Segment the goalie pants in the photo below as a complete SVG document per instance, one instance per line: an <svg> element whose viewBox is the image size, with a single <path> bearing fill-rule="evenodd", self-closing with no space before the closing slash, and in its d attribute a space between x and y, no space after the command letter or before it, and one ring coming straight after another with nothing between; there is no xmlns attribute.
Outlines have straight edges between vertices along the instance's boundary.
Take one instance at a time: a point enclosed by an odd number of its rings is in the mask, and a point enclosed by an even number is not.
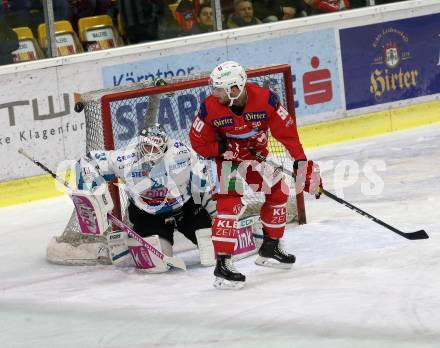
<svg viewBox="0 0 440 348"><path fill-rule="evenodd" d="M150 214L140 209L131 202L128 208L129 218L133 225L133 230L143 237L147 237L152 235L156 235L169 241L173 246L174 240L174 230L176 229L192 242L197 245L197 241L195 231L199 229L211 227L211 217L203 207L194 203L192 197L179 211L172 214Z"/></svg>
<svg viewBox="0 0 440 348"><path fill-rule="evenodd" d="M265 200L260 211L260 216L263 227L264 234L272 238L281 238L284 233L287 213L286 208L289 195L289 188L282 176L272 183L264 179L260 172L251 166L242 166L238 169L239 163L233 163L232 166L230 161L217 161L217 173L219 180L217 192L213 197L217 204L217 217L213 219L212 226L212 237L215 253L221 253L230 254L234 251L237 235L236 222L243 213L245 208L242 202L245 181L254 192L263 192L265 195Z"/></svg>

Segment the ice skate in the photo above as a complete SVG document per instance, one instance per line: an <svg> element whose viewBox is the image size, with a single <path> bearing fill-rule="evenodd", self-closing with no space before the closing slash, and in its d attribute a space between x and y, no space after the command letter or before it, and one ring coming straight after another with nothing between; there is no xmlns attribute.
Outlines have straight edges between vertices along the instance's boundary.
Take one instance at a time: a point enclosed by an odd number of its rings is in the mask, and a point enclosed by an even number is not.
<svg viewBox="0 0 440 348"><path fill-rule="evenodd" d="M214 271L214 274L216 278L214 282L214 287L221 289L230 290L234 290L241 289L244 285L246 277L242 274L237 271L234 266L230 255L218 255L217 260L216 267Z"/></svg>
<svg viewBox="0 0 440 348"><path fill-rule="evenodd" d="M286 253L279 245L279 239L273 239L269 237L265 236L262 244L258 252L259 256L257 258L255 262L257 265L276 268L289 269L291 268L296 259L294 255Z"/></svg>

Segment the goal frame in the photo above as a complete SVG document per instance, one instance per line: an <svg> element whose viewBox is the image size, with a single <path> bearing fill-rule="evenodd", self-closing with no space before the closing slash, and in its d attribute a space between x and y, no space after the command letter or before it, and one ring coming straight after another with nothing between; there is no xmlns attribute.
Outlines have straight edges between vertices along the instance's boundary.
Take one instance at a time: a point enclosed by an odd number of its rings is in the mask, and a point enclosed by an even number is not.
<svg viewBox="0 0 440 348"><path fill-rule="evenodd" d="M209 86L209 76L175 82L162 86L155 86L117 92L101 96L101 104L103 128L103 138L105 150L115 150L113 127L111 115L111 103L120 100L167 93L192 88ZM295 120L296 125L292 77L292 73L290 65L286 64L250 69L246 70L248 78L258 77L271 74L282 74L284 82L284 89L287 105L284 105ZM296 193L296 201L298 224L306 224L306 217L303 191ZM114 208L113 212L118 218L122 218L120 198L115 185L109 184L110 191L114 201Z"/></svg>

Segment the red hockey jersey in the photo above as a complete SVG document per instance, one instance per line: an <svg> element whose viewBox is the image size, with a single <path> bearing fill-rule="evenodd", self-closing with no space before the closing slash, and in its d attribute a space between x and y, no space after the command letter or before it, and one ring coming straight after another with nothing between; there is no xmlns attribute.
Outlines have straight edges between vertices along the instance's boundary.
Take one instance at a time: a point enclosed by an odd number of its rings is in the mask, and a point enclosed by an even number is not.
<svg viewBox="0 0 440 348"><path fill-rule="evenodd" d="M267 155L267 145L268 129L274 138L284 145L294 159L306 159L298 134L294 119L282 105L277 95L270 90L247 82L245 86L248 98L245 106L242 115L237 115L232 112L228 105L221 105L214 96L208 96L201 105L198 113L194 120L189 134L191 143L194 150L203 157L216 157L220 155L219 142L223 139L237 142L241 146L253 148L263 155Z"/></svg>

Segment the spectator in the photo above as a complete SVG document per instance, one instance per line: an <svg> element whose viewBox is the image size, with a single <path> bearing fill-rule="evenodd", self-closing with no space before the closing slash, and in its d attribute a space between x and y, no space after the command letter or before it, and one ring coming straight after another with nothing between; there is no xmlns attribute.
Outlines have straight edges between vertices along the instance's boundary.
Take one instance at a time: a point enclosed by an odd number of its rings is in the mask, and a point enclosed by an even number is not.
<svg viewBox="0 0 440 348"><path fill-rule="evenodd" d="M54 12L55 20L59 20L66 19L70 21L74 28L74 30L77 30L77 24L79 19L85 17L89 17L98 15L109 14L112 4L112 0L68 0L68 2L65 0L54 0ZM67 2L68 6L65 6Z"/></svg>
<svg viewBox="0 0 440 348"><path fill-rule="evenodd" d="M213 31L213 15L212 8L210 4L207 3L205 4L200 5L199 10L198 9L196 20L197 18L197 23L193 26L191 30L191 34L199 34Z"/></svg>
<svg viewBox="0 0 440 348"><path fill-rule="evenodd" d="M329 13L344 10L350 8L350 4L349 0L303 0L309 6L308 13L309 14Z"/></svg>
<svg viewBox="0 0 440 348"><path fill-rule="evenodd" d="M234 11L229 17L227 21L227 28L234 28L241 27L258 24L262 23L262 21L254 16L254 12L253 5L252 1L248 0L234 0L233 4L234 6Z"/></svg>
<svg viewBox="0 0 440 348"><path fill-rule="evenodd" d="M52 0L53 4L54 18L55 21L66 20L71 20L72 12L69 2L70 1L62 0ZM70 24L74 25L74 22Z"/></svg>
<svg viewBox="0 0 440 348"><path fill-rule="evenodd" d="M32 31L34 36L37 37L37 28L39 24L44 22L44 15L43 11L42 2L38 0L2 0L4 12L6 16L6 21L10 28L23 27L29 27Z"/></svg>
<svg viewBox="0 0 440 348"><path fill-rule="evenodd" d="M181 0L178 5L175 11L175 16L177 23L181 29L183 33L190 33L197 20L196 19L197 14L198 4L190 0Z"/></svg>
<svg viewBox="0 0 440 348"><path fill-rule="evenodd" d="M367 2L367 0L350 0L350 7L351 9L358 8L363 8L369 6ZM376 1L377 3L377 0Z"/></svg>
<svg viewBox="0 0 440 348"><path fill-rule="evenodd" d="M298 12L294 2L288 1L283 3L278 0L254 0L253 3L256 17L261 19L265 23L270 22L274 22L280 20L291 19L296 17L301 11L302 6Z"/></svg>
<svg viewBox="0 0 440 348"><path fill-rule="evenodd" d="M18 49L19 45L18 39L16 34L9 26L6 22L4 14L0 12L0 65L4 65L13 63L13 57L12 52Z"/></svg>
<svg viewBox="0 0 440 348"><path fill-rule="evenodd" d="M133 44L174 37L180 33L180 29L175 20L165 1L157 0L118 0L118 6L121 17L122 25L124 29L126 38L129 44Z"/></svg>
<svg viewBox="0 0 440 348"><path fill-rule="evenodd" d="M221 6L222 14L226 17L224 18L228 19L230 15L234 12L233 0L220 0L221 2Z"/></svg>
<svg viewBox="0 0 440 348"><path fill-rule="evenodd" d="M96 0L69 0L71 15L71 20L72 24L76 23L77 22L79 18L85 17L89 17L95 15L95 12ZM61 0L61 3L65 1Z"/></svg>
<svg viewBox="0 0 440 348"><path fill-rule="evenodd" d="M387 4L392 3L404 1L407 1L405 0L376 0L375 3L377 5Z"/></svg>

